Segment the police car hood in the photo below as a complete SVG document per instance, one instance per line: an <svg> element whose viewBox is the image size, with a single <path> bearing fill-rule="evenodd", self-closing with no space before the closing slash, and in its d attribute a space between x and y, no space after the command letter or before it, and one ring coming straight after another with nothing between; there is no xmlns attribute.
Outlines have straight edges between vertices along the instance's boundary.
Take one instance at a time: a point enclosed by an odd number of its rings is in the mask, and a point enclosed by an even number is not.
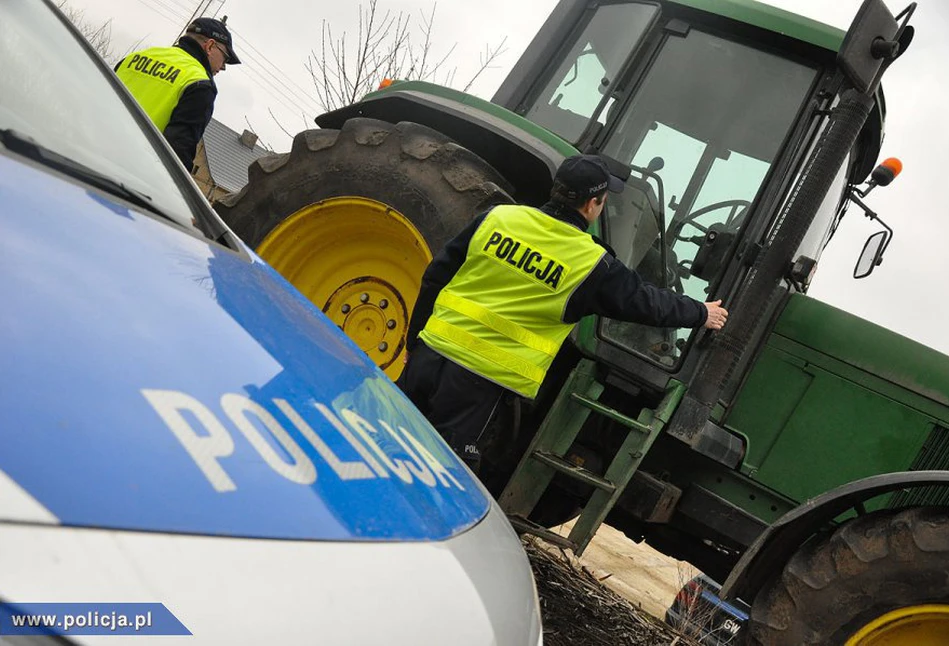
<svg viewBox="0 0 949 646"><path fill-rule="evenodd" d="M236 253L51 174L0 155L0 356L0 519L88 527L261 538L378 541L426 541L446 539L472 527L487 514L490 498L413 406L354 344L276 273L248 252Z"/></svg>
<svg viewBox="0 0 949 646"><path fill-rule="evenodd" d="M204 645L295 644L421 646L539 646L542 642L540 615L532 574L523 549L501 511L495 506L485 519L469 531L446 541L383 543L292 541L160 534L0 523L0 598L4 601L162 603L192 636L183 640ZM81 636L67 631L71 643L94 644L138 643L103 631L106 636ZM144 643L180 643L182 638L146 637Z"/></svg>

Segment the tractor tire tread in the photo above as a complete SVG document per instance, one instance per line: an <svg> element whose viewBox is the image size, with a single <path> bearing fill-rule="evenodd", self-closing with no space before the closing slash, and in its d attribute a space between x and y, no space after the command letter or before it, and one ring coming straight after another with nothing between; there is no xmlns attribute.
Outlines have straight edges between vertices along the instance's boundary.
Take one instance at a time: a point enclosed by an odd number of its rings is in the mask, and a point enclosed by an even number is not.
<svg viewBox="0 0 949 646"><path fill-rule="evenodd" d="M811 644L839 644L865 623L889 611L908 605L949 601L949 511L932 507L920 507L895 511L879 511L847 522L831 534L816 537L803 546L754 601L749 621L750 643L771 646Z"/></svg>
<svg viewBox="0 0 949 646"><path fill-rule="evenodd" d="M253 162L249 168L249 182L241 191L224 197L215 204L216 209L239 236L254 249L278 223L300 208L327 198L349 194L348 185L356 186L351 194L361 195L368 188L382 194L375 198L394 207L412 220L435 253L474 216L497 204L512 202L510 185L496 170L475 154L433 129L411 122L392 123L370 118L352 118L338 130L316 129L301 132L295 136L289 153L267 156Z"/></svg>

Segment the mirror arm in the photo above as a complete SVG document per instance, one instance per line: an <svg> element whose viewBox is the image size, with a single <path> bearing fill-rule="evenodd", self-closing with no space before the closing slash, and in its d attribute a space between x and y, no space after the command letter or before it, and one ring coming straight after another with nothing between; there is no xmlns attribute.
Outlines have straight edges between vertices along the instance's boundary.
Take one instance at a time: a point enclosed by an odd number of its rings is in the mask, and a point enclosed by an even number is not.
<svg viewBox="0 0 949 646"><path fill-rule="evenodd" d="M870 219L879 223L888 233L883 246L880 252L879 257L881 258L889 245L894 233L892 229L879 217L877 213L872 210L862 201L861 197L864 197L874 187L870 186L865 192L861 192L855 187L850 191L849 199L863 210L866 216Z"/></svg>
<svg viewBox="0 0 949 646"><path fill-rule="evenodd" d="M887 230L888 234L883 246L880 252L879 257L881 260L893 237L893 231L887 224L877 217L876 221L880 224Z"/></svg>

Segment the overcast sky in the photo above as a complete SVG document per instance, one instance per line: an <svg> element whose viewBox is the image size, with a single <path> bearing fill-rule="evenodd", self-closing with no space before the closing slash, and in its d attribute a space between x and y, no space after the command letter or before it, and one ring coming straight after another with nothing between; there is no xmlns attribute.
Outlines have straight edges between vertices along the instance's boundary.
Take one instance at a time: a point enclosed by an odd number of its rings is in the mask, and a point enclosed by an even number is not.
<svg viewBox="0 0 949 646"><path fill-rule="evenodd" d="M949 65L949 5L943 0L921 0L913 21L918 31L911 50L891 68L885 80L888 114L882 158L896 156L904 162L904 172L894 184L871 194L869 203L896 232L883 264L867 279L854 281L851 272L867 236L880 229L853 207L824 256L809 294L949 354L949 338L941 329L949 319L949 292L945 280L949 266L949 216L941 192L941 174L949 170L949 131L944 124L949 108L946 70ZM235 33L235 47L245 64L231 67L216 77L220 89L214 117L239 132L250 122L266 144L279 152L288 149L290 141L267 111L271 109L285 128L294 133L312 125L301 116L301 105L309 121L318 111L309 95L315 94L304 64L311 50L318 47L324 18L338 32L356 33L358 4L351 0L226 0L218 15L226 15ZM435 16L433 51L443 55L456 45L447 67L456 69L455 87L462 87L476 70L480 52L506 38L506 52L478 80L471 91L488 100L554 6L557 0L439 0ZM112 17L114 50L122 52L139 40L145 45L171 44L198 1L190 0L68 0L94 24ZM772 4L845 29L862 2L858 0L770 0ZM431 0L378 0L382 9L409 14L416 23L433 8ZM895 15L908 2L886 0ZM218 9L221 0L212 0L211 13ZM283 74L277 77L271 65Z"/></svg>

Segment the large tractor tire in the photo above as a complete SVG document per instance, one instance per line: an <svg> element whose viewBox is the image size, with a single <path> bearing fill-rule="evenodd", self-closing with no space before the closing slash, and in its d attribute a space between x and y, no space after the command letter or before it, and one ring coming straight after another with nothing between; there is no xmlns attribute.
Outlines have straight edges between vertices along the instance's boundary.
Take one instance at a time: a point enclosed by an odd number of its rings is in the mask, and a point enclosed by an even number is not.
<svg viewBox="0 0 949 646"><path fill-rule="evenodd" d="M221 200L214 206L233 231L348 334L394 380L402 370L406 331L425 267L446 242L479 213L496 204L511 202L506 181L480 157L426 126L405 122L395 124L357 117L346 122L340 130L318 129L303 132L295 136L291 152L257 159L249 168L249 181L244 189Z"/></svg>
<svg viewBox="0 0 949 646"><path fill-rule="evenodd" d="M356 117L347 121L340 130L320 129L297 133L290 152L261 158L249 166L249 180L244 189L215 203L215 208L236 234L339 326L394 380L402 371L406 332L425 268L437 252L475 216L496 204L512 202L509 183L483 159L436 131L412 122L391 123ZM492 426L503 449L499 460L484 460L481 477L498 482L496 495L510 476L529 438L515 441L510 421L503 415ZM551 491L534 515L553 525L572 516L574 502L564 502L556 491ZM569 515L560 511L566 503L571 506Z"/></svg>
<svg viewBox="0 0 949 646"><path fill-rule="evenodd" d="M828 537L809 542L787 564L782 574L774 579L757 597L752 607L749 624L751 643L769 646L798 646L809 644L828 646L931 646L949 644L949 511L944 508L915 508L896 512L879 512L858 518L843 525Z"/></svg>

